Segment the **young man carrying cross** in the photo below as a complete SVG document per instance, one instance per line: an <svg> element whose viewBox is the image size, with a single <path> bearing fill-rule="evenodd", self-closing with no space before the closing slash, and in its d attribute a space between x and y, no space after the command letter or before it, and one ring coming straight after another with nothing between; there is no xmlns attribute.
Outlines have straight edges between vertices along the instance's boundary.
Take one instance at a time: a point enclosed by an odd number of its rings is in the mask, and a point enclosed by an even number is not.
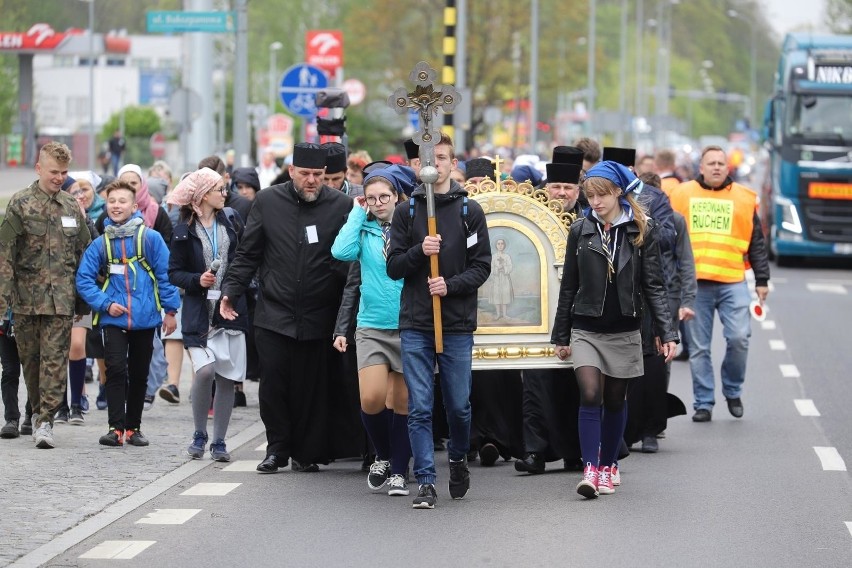
<svg viewBox="0 0 852 568"><path fill-rule="evenodd" d="M477 326L477 291L490 275L491 249L484 213L477 202L468 198L465 190L449 176L456 163L452 140L443 133L434 148L438 178L434 185L437 235L430 238L427 226L426 190L423 184L412 193L412 200L397 205L391 225L390 248L386 271L392 279L404 279L399 320L404 376L409 392L409 433L419 491L413 502L413 508L434 508L437 497L435 489L436 475L432 429L432 416L436 354L432 296L440 296L444 350L436 355L450 434L448 448L450 472L449 491L452 498L462 499L470 486L466 455L469 448L471 413L470 401L473 334ZM440 276L430 279L430 258L433 254L439 256Z"/></svg>

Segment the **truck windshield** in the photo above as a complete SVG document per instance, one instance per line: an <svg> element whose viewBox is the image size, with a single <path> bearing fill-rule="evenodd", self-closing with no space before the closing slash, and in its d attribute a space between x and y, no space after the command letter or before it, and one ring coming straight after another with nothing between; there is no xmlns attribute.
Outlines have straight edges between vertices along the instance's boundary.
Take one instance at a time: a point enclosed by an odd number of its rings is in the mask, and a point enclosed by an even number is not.
<svg viewBox="0 0 852 568"><path fill-rule="evenodd" d="M842 96L799 94L793 96L788 114L787 133L791 136L817 140L840 141L852 141L852 97Z"/></svg>

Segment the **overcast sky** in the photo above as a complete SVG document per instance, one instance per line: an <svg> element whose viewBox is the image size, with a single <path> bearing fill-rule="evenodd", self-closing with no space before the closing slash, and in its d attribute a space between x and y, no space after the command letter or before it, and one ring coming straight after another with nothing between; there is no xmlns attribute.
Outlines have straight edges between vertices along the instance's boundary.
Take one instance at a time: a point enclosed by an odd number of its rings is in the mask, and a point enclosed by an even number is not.
<svg viewBox="0 0 852 568"><path fill-rule="evenodd" d="M805 26L813 25L816 31L827 32L823 22L826 0L761 0L766 9L767 17L779 34L783 35L789 31Z"/></svg>

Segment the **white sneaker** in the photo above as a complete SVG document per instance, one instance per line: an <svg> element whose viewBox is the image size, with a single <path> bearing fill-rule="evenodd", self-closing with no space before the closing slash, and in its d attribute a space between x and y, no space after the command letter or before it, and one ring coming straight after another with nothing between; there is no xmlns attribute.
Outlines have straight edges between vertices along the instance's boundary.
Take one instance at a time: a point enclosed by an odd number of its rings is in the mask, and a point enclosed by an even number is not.
<svg viewBox="0 0 852 568"><path fill-rule="evenodd" d="M409 491L406 480L404 475L395 474L390 477L388 484L388 496L409 496Z"/></svg>
<svg viewBox="0 0 852 568"><path fill-rule="evenodd" d="M367 483L369 489L376 491L384 487L390 476L390 462L385 460L379 460L377 457L373 464L371 464L369 471Z"/></svg>
<svg viewBox="0 0 852 568"><path fill-rule="evenodd" d="M36 447L42 449L50 449L55 447L55 444L51 426L49 422L43 422L35 433Z"/></svg>

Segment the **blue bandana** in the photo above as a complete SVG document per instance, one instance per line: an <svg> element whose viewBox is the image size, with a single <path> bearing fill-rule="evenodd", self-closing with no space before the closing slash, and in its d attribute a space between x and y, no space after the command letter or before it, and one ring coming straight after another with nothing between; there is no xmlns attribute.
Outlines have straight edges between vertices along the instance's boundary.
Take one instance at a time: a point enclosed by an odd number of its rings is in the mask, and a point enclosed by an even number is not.
<svg viewBox="0 0 852 568"><path fill-rule="evenodd" d="M379 177L388 181L393 187L397 194L403 193L409 197L416 186L416 177L412 168L402 165L392 165L387 167L371 171L363 180L363 184L365 187L370 180Z"/></svg>
<svg viewBox="0 0 852 568"><path fill-rule="evenodd" d="M612 161L604 161L597 164L588 170L585 178L598 177L604 178L612 182L622 190L622 196L635 191L641 192L643 184L635 175L635 174L622 164Z"/></svg>

